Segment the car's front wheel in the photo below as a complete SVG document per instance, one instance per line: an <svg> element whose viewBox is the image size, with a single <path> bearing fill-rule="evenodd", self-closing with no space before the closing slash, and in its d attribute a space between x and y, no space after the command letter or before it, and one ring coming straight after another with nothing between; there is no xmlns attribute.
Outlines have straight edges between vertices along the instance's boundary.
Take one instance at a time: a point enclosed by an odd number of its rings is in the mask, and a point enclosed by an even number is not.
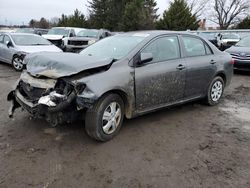
<svg viewBox="0 0 250 188"><path fill-rule="evenodd" d="M99 141L108 141L112 139L119 131L122 125L124 116L124 103L120 96L116 94L110 94L103 97L95 104L93 108L88 110L86 114L85 124L85 128L88 135L95 139Z"/></svg>
<svg viewBox="0 0 250 188"><path fill-rule="evenodd" d="M207 96L207 101L208 105L212 106L218 104L220 101L224 91L224 81L220 76L216 76L218 77L215 77L209 86Z"/></svg>
<svg viewBox="0 0 250 188"><path fill-rule="evenodd" d="M13 68L17 71L22 71L23 67L23 59L22 58L18 56L14 56L12 60L12 64Z"/></svg>

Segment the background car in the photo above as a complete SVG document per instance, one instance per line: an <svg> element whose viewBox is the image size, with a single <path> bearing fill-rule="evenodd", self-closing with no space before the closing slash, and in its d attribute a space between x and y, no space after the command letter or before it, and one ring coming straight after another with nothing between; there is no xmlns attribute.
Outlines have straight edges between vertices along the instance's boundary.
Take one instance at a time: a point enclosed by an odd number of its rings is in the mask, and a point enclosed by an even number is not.
<svg viewBox="0 0 250 188"><path fill-rule="evenodd" d="M235 61L234 67L235 69L244 70L250 70L250 37L246 37L242 39L237 43L237 44L226 50L226 52L230 53Z"/></svg>
<svg viewBox="0 0 250 188"><path fill-rule="evenodd" d="M216 37L217 33L211 32L197 32L198 35L208 40L217 47L218 47L217 41Z"/></svg>
<svg viewBox="0 0 250 188"><path fill-rule="evenodd" d="M66 45L67 47L69 37L75 37L77 33L83 29L83 28L65 27L55 27L51 29L50 29L46 35L41 35L45 38L64 51L66 51Z"/></svg>
<svg viewBox="0 0 250 188"><path fill-rule="evenodd" d="M16 30L15 33L28 33L32 34L43 35L48 33L48 29L34 28L20 28Z"/></svg>
<svg viewBox="0 0 250 188"><path fill-rule="evenodd" d="M9 33L8 33L9 34L5 33L4 34L0 34L0 61L7 63L12 64L15 70L20 71L24 68L23 60L26 55L26 54L45 51L48 52L59 52L63 51L42 37L38 35L32 34Z"/></svg>
<svg viewBox="0 0 250 188"><path fill-rule="evenodd" d="M238 42L240 41L240 36L238 34L230 33L219 33L217 36L217 45L219 49L223 51L224 50L234 45Z"/></svg>
<svg viewBox="0 0 250 188"><path fill-rule="evenodd" d="M95 29L84 29L77 33L76 37L71 37L68 39L68 43L66 46L66 51L78 52L90 45L104 38L108 37L112 35L110 31L102 29L99 30Z"/></svg>

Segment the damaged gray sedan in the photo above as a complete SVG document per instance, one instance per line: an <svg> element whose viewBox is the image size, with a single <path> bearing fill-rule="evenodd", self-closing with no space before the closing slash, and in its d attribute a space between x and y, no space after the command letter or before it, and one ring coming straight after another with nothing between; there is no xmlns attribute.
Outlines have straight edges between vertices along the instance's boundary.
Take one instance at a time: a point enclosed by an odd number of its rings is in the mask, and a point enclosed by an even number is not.
<svg viewBox="0 0 250 188"><path fill-rule="evenodd" d="M142 32L134 32L117 35L104 39L88 47L79 54L65 53L44 53L29 55L25 58L28 70L23 72L14 90L9 93L8 100L13 102L9 114L12 118L15 109L21 107L25 109L33 116L39 118L44 118L53 126L64 123L71 123L80 118L84 117L86 130L89 136L100 141L107 141L113 138L120 130L124 117L129 119L158 109L199 99L205 99L209 105L216 105L221 99L225 86L229 85L233 72L233 62L230 55L220 51L209 42L197 36L186 33L182 33L162 31L146 31Z"/></svg>

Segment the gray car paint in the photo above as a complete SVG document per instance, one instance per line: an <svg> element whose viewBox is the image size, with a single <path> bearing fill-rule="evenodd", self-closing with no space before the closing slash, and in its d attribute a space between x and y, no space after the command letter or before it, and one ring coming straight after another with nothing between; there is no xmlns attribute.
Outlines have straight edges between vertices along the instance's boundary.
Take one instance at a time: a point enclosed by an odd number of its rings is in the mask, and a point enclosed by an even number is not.
<svg viewBox="0 0 250 188"><path fill-rule="evenodd" d="M213 55L191 58L187 58L183 49L181 35L187 35L193 37L201 38L197 36L186 33L159 31L145 31L140 34L148 34L148 37L135 48L125 57L113 63L110 67L106 68L102 71L95 72L86 76L85 71L81 70L76 74L61 78L75 85L79 83L87 84L85 90L81 93L77 95L77 99L89 104L88 108L103 95L110 92L118 93L124 99L126 108L126 117L130 118L164 107L182 103L199 98L206 97L208 86L216 75L219 75L223 77L227 86L230 83L233 72L233 67L230 63L231 59L230 55L224 52L219 51L216 47L205 39L201 39L213 50ZM138 66L136 66L136 62L140 53L144 46L157 37L168 36L172 36L173 35L178 36L181 46L181 58L176 60L172 60L165 63L163 62ZM180 64L186 67L182 70L177 69ZM68 59L74 67L74 60L69 58ZM168 80L167 84L161 82L164 80ZM84 59L82 61L84 64Z"/></svg>
<svg viewBox="0 0 250 188"><path fill-rule="evenodd" d="M27 72L31 74L31 75L35 77L39 77L43 76L56 79L62 77L70 76L78 73L82 71L90 69L109 65L109 64L114 60L109 58L105 59L99 59L92 56L84 56L80 54L66 53L51 53L43 52L41 53L28 55L25 60L27 63ZM74 63L69 63L69 59L74 59ZM83 62L84 59L84 64Z"/></svg>

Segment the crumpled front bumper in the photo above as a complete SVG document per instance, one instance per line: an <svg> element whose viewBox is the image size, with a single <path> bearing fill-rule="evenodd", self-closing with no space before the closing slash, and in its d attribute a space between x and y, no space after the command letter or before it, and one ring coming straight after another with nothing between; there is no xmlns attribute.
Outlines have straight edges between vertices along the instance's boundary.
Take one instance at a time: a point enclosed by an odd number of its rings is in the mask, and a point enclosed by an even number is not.
<svg viewBox="0 0 250 188"><path fill-rule="evenodd" d="M34 118L44 118L51 123L56 124L60 124L66 122L72 122L77 119L77 117L80 113L82 117L83 116L82 112L92 107L95 101L95 95L88 89L87 89L85 84L77 83L72 83L70 80L42 78L44 79L33 77L26 72L23 72L20 78L15 85L15 89L10 92L7 97L7 100L11 102L11 106L9 110L9 118L13 117L15 110L20 107L24 109L31 114Z"/></svg>
<svg viewBox="0 0 250 188"><path fill-rule="evenodd" d="M64 123L71 123L73 122L80 117L80 113L77 109L75 103L74 104L75 95L72 94L68 99L58 105L54 106L48 106L44 104L36 103L34 103L28 100L20 93L18 89L15 89L17 90L11 91L8 95L8 101L11 101L11 106L9 110L9 117L12 118L14 113L16 109L20 107L24 109L29 113L35 118L43 118L45 119L53 126Z"/></svg>

